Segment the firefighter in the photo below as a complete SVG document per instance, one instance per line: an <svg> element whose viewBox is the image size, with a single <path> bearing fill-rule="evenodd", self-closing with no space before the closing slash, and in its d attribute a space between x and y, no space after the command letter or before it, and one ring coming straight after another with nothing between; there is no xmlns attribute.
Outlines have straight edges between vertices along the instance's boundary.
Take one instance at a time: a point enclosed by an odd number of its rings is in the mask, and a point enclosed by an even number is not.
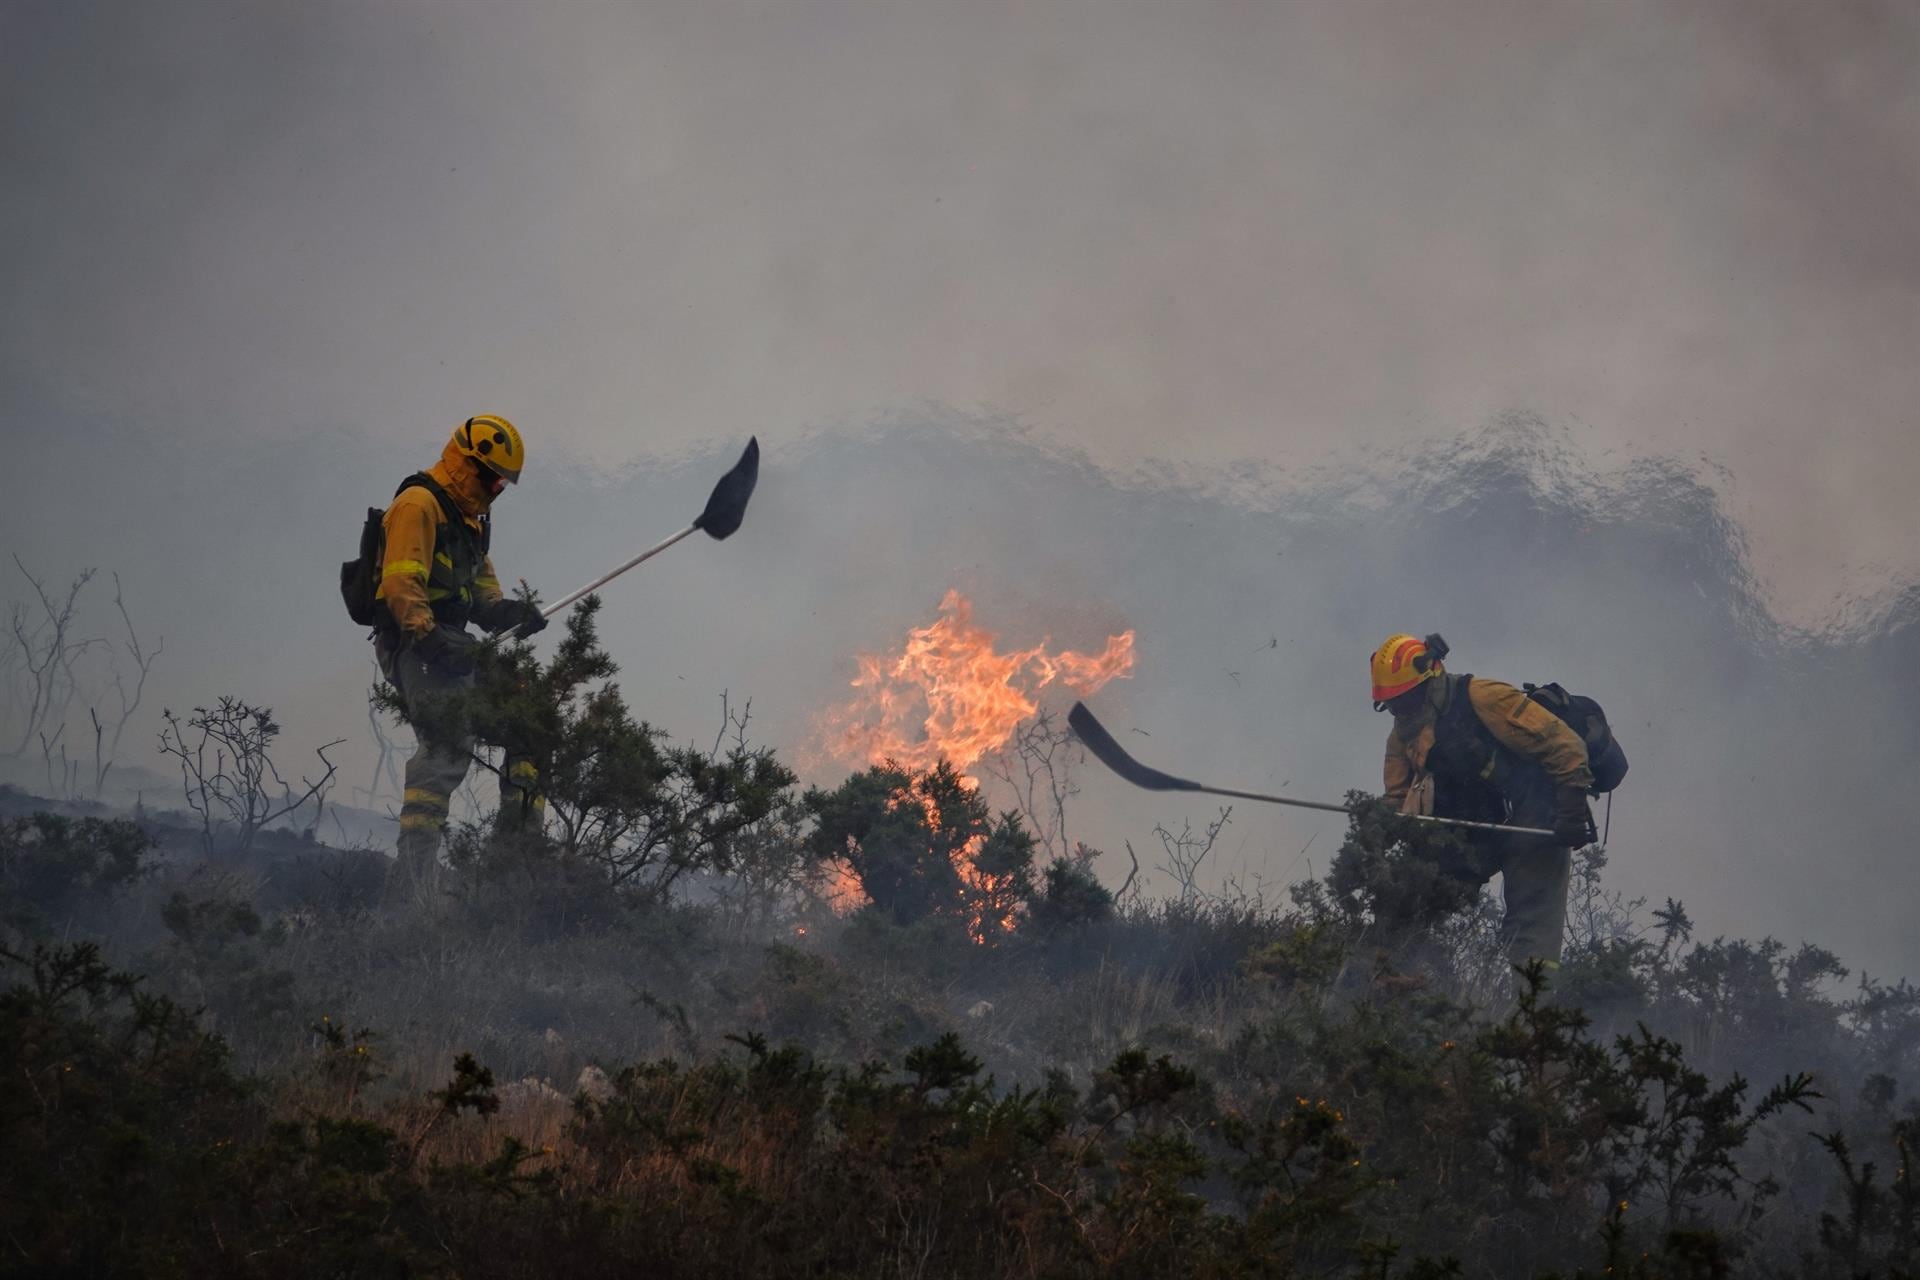
<svg viewBox="0 0 1920 1280"><path fill-rule="evenodd" d="M470 622L495 635L516 628L528 636L547 625L538 608L526 601L505 598L489 554L491 505L509 485L517 484L525 459L523 440L514 425L498 415L477 415L455 429L437 464L404 482L383 517L384 547L375 598L385 606L375 640L379 668L405 701L419 741L406 765L397 868L405 882L420 891L432 887L451 798L473 760L474 742L468 737L433 732L430 700L473 687L477 638L467 628ZM501 815L526 817L539 809L534 766L509 752L501 777Z"/></svg>
<svg viewBox="0 0 1920 1280"><path fill-rule="evenodd" d="M1552 837L1474 833L1466 838L1473 857L1447 870L1483 884L1497 871L1503 875L1508 955L1518 965L1536 958L1557 966L1562 948L1573 849L1592 842L1595 834L1586 798L1594 780L1583 739L1565 722L1509 683L1445 671L1446 643L1436 634L1423 640L1404 634L1390 637L1371 657L1373 705L1393 715L1384 761L1384 796L1404 812L1552 830Z"/></svg>

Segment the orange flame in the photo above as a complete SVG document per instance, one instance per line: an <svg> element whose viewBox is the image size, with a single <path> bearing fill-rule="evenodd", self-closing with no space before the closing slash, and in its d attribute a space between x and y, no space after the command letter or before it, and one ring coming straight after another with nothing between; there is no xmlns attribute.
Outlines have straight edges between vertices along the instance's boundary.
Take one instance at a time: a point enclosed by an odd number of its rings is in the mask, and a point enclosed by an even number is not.
<svg viewBox="0 0 1920 1280"><path fill-rule="evenodd" d="M851 683L857 696L827 717L829 750L838 758L878 764L890 759L914 771L927 770L944 758L964 774L981 759L1004 748L1020 724L1039 710L1035 695L1056 682L1084 697L1093 694L1112 680L1132 673L1134 631L1110 637L1101 653L1048 652L1045 638L1033 648L1002 654L994 650L995 634L973 622L971 602L957 590L947 591L935 622L910 631L899 656L857 655L859 673Z"/></svg>
<svg viewBox="0 0 1920 1280"><path fill-rule="evenodd" d="M1101 653L1049 652L1046 638L1032 648L1004 653L995 651L996 634L974 622L971 602L958 590L948 590L939 607L939 617L929 625L910 630L898 656L856 655L859 674L851 682L855 697L822 717L822 740L832 756L876 766L890 760L914 772L926 771L945 758L971 787L980 784L967 770L1006 747L1021 724L1039 711L1038 694L1056 684L1088 697L1114 679L1130 676L1134 662L1134 631L1110 636ZM850 910L865 902L865 892L852 868L842 861L831 864L829 900L836 911ZM1005 888L974 865L978 838L954 856L955 870L970 888L989 899ZM1010 931L1016 920L1009 913L999 920L975 920L969 930L979 942L990 928Z"/></svg>
<svg viewBox="0 0 1920 1280"><path fill-rule="evenodd" d="M865 905L868 900L862 883L858 875L843 857L823 864L821 884L818 891L821 899L835 916L845 916Z"/></svg>

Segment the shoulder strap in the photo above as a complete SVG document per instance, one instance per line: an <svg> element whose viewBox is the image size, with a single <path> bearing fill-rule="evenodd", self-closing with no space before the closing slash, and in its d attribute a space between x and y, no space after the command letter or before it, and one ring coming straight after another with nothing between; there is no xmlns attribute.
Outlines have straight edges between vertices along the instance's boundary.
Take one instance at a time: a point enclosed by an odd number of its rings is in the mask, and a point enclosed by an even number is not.
<svg viewBox="0 0 1920 1280"><path fill-rule="evenodd" d="M1472 703L1470 691L1473 678L1470 674L1447 673L1441 677L1447 684L1447 703L1436 718L1435 728L1437 733L1453 739L1465 737L1485 742L1493 742L1491 733L1484 725Z"/></svg>
<svg viewBox="0 0 1920 1280"><path fill-rule="evenodd" d="M424 472L416 472L405 479L395 491L395 498L410 488L423 488L428 490L437 500L447 521L458 526L464 523L463 517L452 497L438 482Z"/></svg>
<svg viewBox="0 0 1920 1280"><path fill-rule="evenodd" d="M395 492L395 497L409 488L424 488L434 495L441 507L446 524L463 536L474 537L477 541L479 558L483 559L490 553L491 533L491 514L483 513L477 517L478 535L471 534L467 520L450 494L426 472L416 472L401 483Z"/></svg>
<svg viewBox="0 0 1920 1280"><path fill-rule="evenodd" d="M450 494L429 475L423 472L416 472L401 483L395 492L395 497L410 488L425 488L436 498L440 505L447 524L464 534L468 528L467 520ZM491 522L488 513L478 516L479 531L477 537L480 557L484 558L490 552Z"/></svg>

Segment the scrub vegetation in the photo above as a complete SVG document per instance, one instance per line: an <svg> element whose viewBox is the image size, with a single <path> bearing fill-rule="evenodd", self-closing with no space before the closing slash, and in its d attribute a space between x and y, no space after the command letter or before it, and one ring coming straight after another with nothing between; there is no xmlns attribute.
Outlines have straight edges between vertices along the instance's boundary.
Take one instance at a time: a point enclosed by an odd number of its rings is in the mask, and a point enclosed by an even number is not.
<svg viewBox="0 0 1920 1280"><path fill-rule="evenodd" d="M532 743L548 766L546 827L484 822L452 832L441 882L419 901L394 901L384 853L323 845L317 828L224 820L219 807L121 818L11 792L0 827L0 1249L7 1274L585 1276L1912 1276L1920 1241L1912 1156L1920 1135L1920 989L1855 977L1823 948L1697 936L1682 904L1626 901L1606 887L1601 851L1581 856L1565 966L1507 972L1490 904L1429 871L1445 853L1384 808L1360 807L1329 873L1275 899L1186 885L1171 901L1103 889L1097 852L1036 837L1031 814L994 811L947 768L879 767L804 793L740 710L708 750L670 749L622 701L586 608L547 665L519 645L489 654L476 700L449 713Z"/></svg>

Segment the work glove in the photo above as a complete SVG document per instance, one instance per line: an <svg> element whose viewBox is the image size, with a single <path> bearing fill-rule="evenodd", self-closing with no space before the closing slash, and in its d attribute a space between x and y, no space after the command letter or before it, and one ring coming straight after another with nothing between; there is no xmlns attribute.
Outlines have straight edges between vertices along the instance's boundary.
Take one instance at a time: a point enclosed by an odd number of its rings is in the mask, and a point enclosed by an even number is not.
<svg viewBox="0 0 1920 1280"><path fill-rule="evenodd" d="M513 601L518 613L512 625L514 636L519 639L527 639L545 629L550 622L543 614L538 604L532 601Z"/></svg>
<svg viewBox="0 0 1920 1280"><path fill-rule="evenodd" d="M475 670L475 653L481 642L462 628L440 625L415 641L414 650L421 658L442 671L453 676L467 676Z"/></svg>
<svg viewBox="0 0 1920 1280"><path fill-rule="evenodd" d="M1577 787L1561 787L1557 789L1553 830L1555 841L1569 848L1579 848L1591 843L1596 838L1584 790Z"/></svg>
<svg viewBox="0 0 1920 1280"><path fill-rule="evenodd" d="M483 623L487 630L496 635L510 632L517 638L525 639L544 629L548 625L536 602L520 599L505 599L492 605Z"/></svg>

